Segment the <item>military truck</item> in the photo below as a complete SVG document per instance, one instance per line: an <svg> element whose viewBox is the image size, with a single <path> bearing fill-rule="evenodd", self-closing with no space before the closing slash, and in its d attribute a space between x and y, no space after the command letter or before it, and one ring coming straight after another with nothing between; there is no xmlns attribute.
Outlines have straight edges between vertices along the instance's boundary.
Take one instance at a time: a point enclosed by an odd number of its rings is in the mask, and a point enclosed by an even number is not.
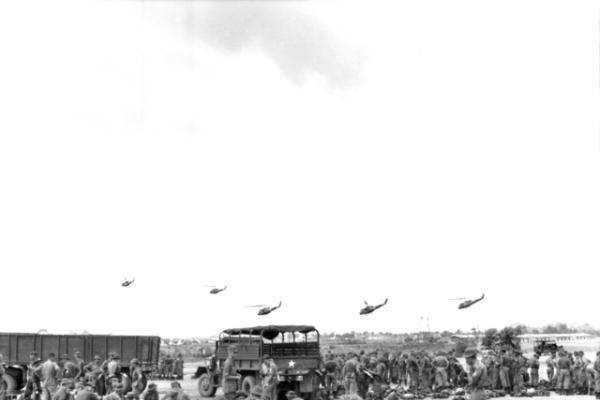
<svg viewBox="0 0 600 400"><path fill-rule="evenodd" d="M545 354L556 354L559 349L559 347L555 340L545 339L539 339L535 341L533 350L535 354L536 353L540 355Z"/></svg>
<svg viewBox="0 0 600 400"><path fill-rule="evenodd" d="M120 355L122 364L122 374L129 375L129 363L134 357L139 360L145 373L151 373L157 369L160 345L160 338L155 336L123 336L101 335L62 335L19 333L0 333L0 353L3 357L5 365L5 372L0 383L0 391L4 389L5 393L13 394L24 388L27 382L27 373L29 362L29 354L35 351L40 359L45 360L51 352L58 357L66 353L71 359L78 350L86 363L91 362L96 354L106 360L111 352Z"/></svg>
<svg viewBox="0 0 600 400"><path fill-rule="evenodd" d="M266 356L271 356L277 365L279 376L279 382L277 388L278 400L284 400L286 391L293 390L301 395L303 399L310 400L315 399L319 384L319 377L317 373L321 363L320 336L318 331L315 327L306 325L271 325L243 328L236 328L224 330L216 341L214 354L205 365L200 366L193 377L198 378L198 386L199 394L203 397L213 397L221 383L221 372L223 364L227 357L228 346L235 345L237 349L234 359L235 366L241 376L238 388L248 394L253 386L261 383L261 363Z"/></svg>

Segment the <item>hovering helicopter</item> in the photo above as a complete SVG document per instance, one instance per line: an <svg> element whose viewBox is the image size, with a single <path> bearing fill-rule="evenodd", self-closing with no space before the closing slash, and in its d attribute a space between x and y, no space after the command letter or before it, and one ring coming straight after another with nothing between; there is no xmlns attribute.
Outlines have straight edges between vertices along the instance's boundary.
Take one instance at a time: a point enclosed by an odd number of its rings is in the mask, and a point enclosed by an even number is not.
<svg viewBox="0 0 600 400"><path fill-rule="evenodd" d="M367 301L364 301L365 305L365 307L360 310L359 315L364 315L369 314L382 307L387 304L388 300L387 297L384 302L380 304L373 306L368 304Z"/></svg>
<svg viewBox="0 0 600 400"><path fill-rule="evenodd" d="M217 294L227 289L227 286L225 286L222 288L218 288L214 286L210 285L205 286L208 287L213 288L208 292L211 294Z"/></svg>
<svg viewBox="0 0 600 400"><path fill-rule="evenodd" d="M281 307L282 303L281 300L278 305L273 307L266 306L264 305L256 305L248 306L248 308L260 308L258 312L257 311L257 315L262 316L269 314L274 311Z"/></svg>
<svg viewBox="0 0 600 400"><path fill-rule="evenodd" d="M121 284L122 287L127 287L134 283L135 279L135 278L131 280L129 280L125 279Z"/></svg>
<svg viewBox="0 0 600 400"><path fill-rule="evenodd" d="M483 293L480 298L475 299L471 300L467 300L466 298L460 298L450 299L450 301L466 300L459 304L458 309L465 309L483 300L485 296Z"/></svg>

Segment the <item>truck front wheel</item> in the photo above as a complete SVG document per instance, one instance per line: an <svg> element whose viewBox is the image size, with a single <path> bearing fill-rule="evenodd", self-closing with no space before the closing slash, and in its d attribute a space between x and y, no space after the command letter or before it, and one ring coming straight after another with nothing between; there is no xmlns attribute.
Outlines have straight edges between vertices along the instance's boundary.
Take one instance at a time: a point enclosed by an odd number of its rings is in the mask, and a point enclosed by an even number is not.
<svg viewBox="0 0 600 400"><path fill-rule="evenodd" d="M246 376L243 380L241 386L241 390L249 396L250 392L255 385L256 384L255 379L253 376Z"/></svg>
<svg viewBox="0 0 600 400"><path fill-rule="evenodd" d="M216 386L212 384L211 379L208 373L203 373L205 374L200 375L198 379L198 388L199 394L203 397L212 397L215 395L217 388Z"/></svg>
<svg viewBox="0 0 600 400"><path fill-rule="evenodd" d="M0 382L0 391L4 398L4 395L9 394L14 394L17 390L17 383L15 379L11 376L7 374L3 374L1 379Z"/></svg>

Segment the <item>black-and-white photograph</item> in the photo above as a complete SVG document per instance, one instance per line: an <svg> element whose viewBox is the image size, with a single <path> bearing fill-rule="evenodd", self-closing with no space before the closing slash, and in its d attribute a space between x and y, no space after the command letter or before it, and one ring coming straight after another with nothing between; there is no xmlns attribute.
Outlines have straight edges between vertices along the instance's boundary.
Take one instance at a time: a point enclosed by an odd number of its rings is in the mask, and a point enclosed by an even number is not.
<svg viewBox="0 0 600 400"><path fill-rule="evenodd" d="M579 400L600 399L600 320L596 311L600 262L600 2L587 0L9 0L0 2L0 260L3 301L0 334L0 400L481 400L522 397Z"/></svg>

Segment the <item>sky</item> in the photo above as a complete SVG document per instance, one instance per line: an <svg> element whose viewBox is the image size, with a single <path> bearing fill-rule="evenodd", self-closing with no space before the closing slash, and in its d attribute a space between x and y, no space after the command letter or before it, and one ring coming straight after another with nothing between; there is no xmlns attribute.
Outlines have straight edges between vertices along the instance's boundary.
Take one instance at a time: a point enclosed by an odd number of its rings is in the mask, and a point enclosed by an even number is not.
<svg viewBox="0 0 600 400"><path fill-rule="evenodd" d="M599 3L592 1L521 0L496 2L476 0L314 1L39 0L1 3L0 10L0 180L0 265L3 271L4 331L82 332L183 337L213 335L226 328L262 324L313 324L323 332L366 331L408 332L425 329L446 330L497 327L518 323L539 326L556 322L600 324L595 311L600 254ZM449 298L476 297L485 292L485 301L460 312ZM357 315L365 300L375 304L387 298L390 304L368 316ZM275 305L281 300L283 307L267 317L256 317L255 304ZM206 285L229 286L215 297ZM120 287L122 279L136 277L131 288Z"/></svg>

